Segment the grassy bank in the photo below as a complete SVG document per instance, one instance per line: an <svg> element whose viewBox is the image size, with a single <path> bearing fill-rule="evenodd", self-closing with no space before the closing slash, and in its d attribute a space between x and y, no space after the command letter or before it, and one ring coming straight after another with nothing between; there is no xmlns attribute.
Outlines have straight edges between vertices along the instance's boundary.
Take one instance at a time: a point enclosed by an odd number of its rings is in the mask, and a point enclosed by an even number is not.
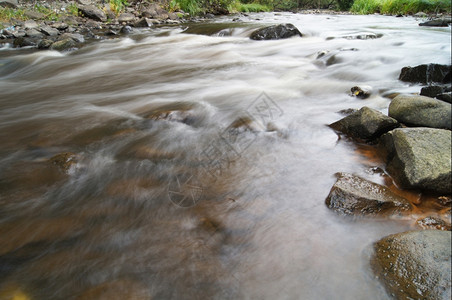
<svg viewBox="0 0 452 300"><path fill-rule="evenodd" d="M451 13L451 4L450 0L355 0L351 7L351 11L356 13L363 14L381 13L384 14L414 14L418 12L433 13Z"/></svg>

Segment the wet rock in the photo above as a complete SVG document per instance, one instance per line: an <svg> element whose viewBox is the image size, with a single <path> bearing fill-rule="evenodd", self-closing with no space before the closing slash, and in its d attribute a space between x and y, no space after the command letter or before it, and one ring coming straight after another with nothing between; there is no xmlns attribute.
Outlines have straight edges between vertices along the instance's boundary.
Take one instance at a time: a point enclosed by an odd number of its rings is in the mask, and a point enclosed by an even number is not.
<svg viewBox="0 0 452 300"><path fill-rule="evenodd" d="M374 244L374 253L371 258L371 266L376 276L381 280L389 294L398 299L451 299L451 231L428 230L407 232L391 235L384 238Z"/></svg>
<svg viewBox="0 0 452 300"><path fill-rule="evenodd" d="M58 36L60 34L59 30L51 27L47 25L43 25L45 26L41 26L41 32L48 36Z"/></svg>
<svg viewBox="0 0 452 300"><path fill-rule="evenodd" d="M121 13L118 18L118 22L121 23L131 23L135 21L135 16L133 14L129 13Z"/></svg>
<svg viewBox="0 0 452 300"><path fill-rule="evenodd" d="M436 96L436 98L443 101L448 103L452 103L452 93L450 92L446 92L448 93L443 93Z"/></svg>
<svg viewBox="0 0 452 300"><path fill-rule="evenodd" d="M388 172L393 176L402 188L424 189L440 193L450 194L451 190L451 131L449 130L426 128L398 128L382 136L381 140L381 144L386 153L387 167Z"/></svg>
<svg viewBox="0 0 452 300"><path fill-rule="evenodd" d="M85 39L83 35L78 33L64 33L66 34L62 34L59 38L59 40L71 39L77 43L84 43L85 41Z"/></svg>
<svg viewBox="0 0 452 300"><path fill-rule="evenodd" d="M451 66L436 64L425 64L414 67L406 67L402 68L399 78L399 80L407 82L417 83L421 83L425 84L433 82L446 83L450 82L450 78Z"/></svg>
<svg viewBox="0 0 452 300"><path fill-rule="evenodd" d="M371 94L372 92L372 88L370 87L365 86L361 87L355 86L351 88L352 95L357 97L358 98L364 99L368 98Z"/></svg>
<svg viewBox="0 0 452 300"><path fill-rule="evenodd" d="M372 140L393 129L399 127L399 123L394 119L385 115L378 111L367 107L364 107L359 110L350 114L342 119L329 125L329 126L335 130L346 134L354 138L367 141Z"/></svg>
<svg viewBox="0 0 452 300"><path fill-rule="evenodd" d="M133 30L130 26L126 25L128 26L124 26L120 29L120 33L123 34L128 34L134 31Z"/></svg>
<svg viewBox="0 0 452 300"><path fill-rule="evenodd" d="M255 30L251 35L249 39L256 40L271 40L284 39L289 38L295 36L302 36L299 30L292 24L286 23L288 24L281 24L267 27Z"/></svg>
<svg viewBox="0 0 452 300"><path fill-rule="evenodd" d="M445 221L437 217L429 216L427 217L421 218L416 221L416 224L423 229L432 229L450 231L451 229L451 224L446 223Z"/></svg>
<svg viewBox="0 0 452 300"><path fill-rule="evenodd" d="M100 9L96 8L97 7L90 5L86 5L88 6L79 6L78 8L81 14L84 16L93 20L103 22L107 21L107 18L105 13Z"/></svg>
<svg viewBox="0 0 452 300"><path fill-rule="evenodd" d="M150 112L144 114L144 118L154 120L156 121L161 120L184 123L189 125L194 122L194 117L191 111L195 107L193 103L187 102L176 102L162 105L158 107L153 108Z"/></svg>
<svg viewBox="0 0 452 300"><path fill-rule="evenodd" d="M134 24L135 27L152 27L153 25L153 24L152 20L145 17L143 17Z"/></svg>
<svg viewBox="0 0 452 300"><path fill-rule="evenodd" d="M40 41L39 42L37 46L38 49L48 49L52 46L53 42L53 41L46 39L44 39Z"/></svg>
<svg viewBox="0 0 452 300"><path fill-rule="evenodd" d="M435 85L430 85L432 86L427 86L422 88L420 92L420 95L429 97L434 98L438 95L443 93L445 89L445 86Z"/></svg>
<svg viewBox="0 0 452 300"><path fill-rule="evenodd" d="M395 214L411 210L412 206L407 200L395 194L387 188L378 184L369 181L360 177L346 173L338 173L335 175L339 178L333 186L326 200L327 207L343 215L353 215L357 216L372 215Z"/></svg>
<svg viewBox="0 0 452 300"><path fill-rule="evenodd" d="M448 21L444 19L433 19L435 20L430 20L419 24L419 26L437 27L448 27Z"/></svg>
<svg viewBox="0 0 452 300"><path fill-rule="evenodd" d="M78 45L77 44L72 38L67 38L56 42L52 44L51 49L52 50L60 51L69 50L74 48Z"/></svg>
<svg viewBox="0 0 452 300"><path fill-rule="evenodd" d="M360 40L377 39L383 37L383 34L366 33L362 33L362 34L347 36L343 36L343 38L351 40L358 39L356 40Z"/></svg>
<svg viewBox="0 0 452 300"><path fill-rule="evenodd" d="M451 129L451 104L443 101L423 96L413 96L399 95L392 100L389 106L389 116L399 121L400 122L410 126L419 126L437 128L444 128Z"/></svg>
<svg viewBox="0 0 452 300"><path fill-rule="evenodd" d="M71 167L75 164L77 163L77 156L73 153L69 152L65 152L56 155L52 157L49 161L53 164L57 166L61 169L66 172L68 172Z"/></svg>
<svg viewBox="0 0 452 300"><path fill-rule="evenodd" d="M36 42L33 39L25 37L19 37L15 39L13 43L15 47L21 47L36 46Z"/></svg>

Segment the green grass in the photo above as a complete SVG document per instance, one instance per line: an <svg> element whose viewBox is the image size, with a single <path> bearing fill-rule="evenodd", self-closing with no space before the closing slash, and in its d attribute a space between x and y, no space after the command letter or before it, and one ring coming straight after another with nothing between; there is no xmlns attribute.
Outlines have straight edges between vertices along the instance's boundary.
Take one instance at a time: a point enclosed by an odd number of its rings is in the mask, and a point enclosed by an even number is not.
<svg viewBox="0 0 452 300"><path fill-rule="evenodd" d="M200 5L198 0L171 0L170 3L170 11L174 11L178 9L180 9L187 13L188 13L193 16L193 15L197 15L202 12L202 9Z"/></svg>
<svg viewBox="0 0 452 300"><path fill-rule="evenodd" d="M414 14L421 11L427 13L451 13L451 4L450 0L356 0L351 8L351 11L356 13L363 14L382 13L383 14Z"/></svg>
<svg viewBox="0 0 452 300"><path fill-rule="evenodd" d="M24 14L24 10L22 9L18 9L6 8L0 7L0 22L4 22L6 23L10 21L12 19L22 20L26 20L26 18Z"/></svg>
<svg viewBox="0 0 452 300"><path fill-rule="evenodd" d="M256 3L252 3L246 4L239 3L237 10L240 12L246 12L244 13L253 12L267 12L271 10L268 6Z"/></svg>

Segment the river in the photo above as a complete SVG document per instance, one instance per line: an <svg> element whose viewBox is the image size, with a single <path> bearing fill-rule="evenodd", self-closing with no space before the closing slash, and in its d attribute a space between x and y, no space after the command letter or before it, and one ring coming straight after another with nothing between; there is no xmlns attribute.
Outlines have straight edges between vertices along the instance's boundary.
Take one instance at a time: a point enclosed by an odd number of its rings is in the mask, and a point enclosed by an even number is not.
<svg viewBox="0 0 452 300"><path fill-rule="evenodd" d="M0 48L0 296L10 289L34 299L390 299L369 269L368 260L370 245L384 236L414 228L412 219L352 219L338 216L323 204L338 172L350 172L378 183L388 182L388 178L376 170L385 166L372 148L341 138L326 125L343 117L341 110L368 106L387 114L390 93L418 93L421 87L397 81L401 68L426 63L450 64L451 28L418 27L420 20L410 17L331 15L306 15L287 13L263 13L240 17L239 22L230 16L216 18L209 22L158 27L125 37L92 43L77 51L62 53L52 51L26 52ZM256 27L278 23L293 23L304 37L273 41L254 41L247 38ZM371 86L373 91L371 98L363 100L349 95L352 86ZM73 161L65 170L48 159L66 152Z"/></svg>

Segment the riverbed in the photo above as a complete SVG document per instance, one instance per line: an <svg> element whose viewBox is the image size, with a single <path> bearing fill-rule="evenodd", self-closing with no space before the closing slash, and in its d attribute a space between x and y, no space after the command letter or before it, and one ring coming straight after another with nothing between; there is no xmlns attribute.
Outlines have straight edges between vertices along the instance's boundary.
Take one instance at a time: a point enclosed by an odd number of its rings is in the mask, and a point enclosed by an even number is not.
<svg viewBox="0 0 452 300"><path fill-rule="evenodd" d="M98 299L106 290L123 299L390 299L368 267L369 245L387 235L413 229L414 220L407 218L353 219L338 216L323 204L339 172L349 172L381 184L388 184L388 176L381 172L385 166L372 147L341 138L328 125L345 116L340 111L368 106L386 114L392 93L419 93L420 86L399 82L398 77L402 67L429 63L450 64L451 28L418 27L422 20L411 17L334 15L307 15L287 13L260 13L216 18L208 22L159 27L119 38L99 41L70 52L43 51L22 53L8 48L0 49L0 264L0 289L19 291L31 299ZM293 23L304 37L270 41L253 41L248 37L255 28L278 23ZM370 86L373 94L365 100L351 96L352 86ZM62 152L71 157L62 168L53 158Z"/></svg>

